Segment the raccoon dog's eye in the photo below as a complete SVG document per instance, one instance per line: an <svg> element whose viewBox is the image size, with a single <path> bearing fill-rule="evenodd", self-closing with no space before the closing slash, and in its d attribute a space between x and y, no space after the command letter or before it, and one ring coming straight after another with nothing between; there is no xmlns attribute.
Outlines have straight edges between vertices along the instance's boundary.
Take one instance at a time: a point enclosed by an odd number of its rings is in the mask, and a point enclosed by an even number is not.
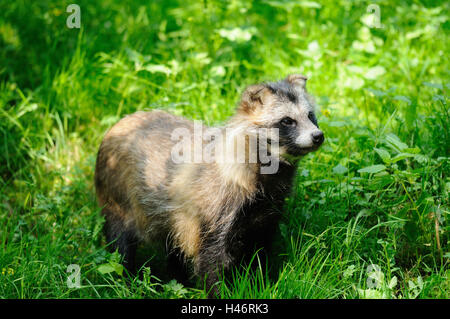
<svg viewBox="0 0 450 319"><path fill-rule="evenodd" d="M286 118L283 118L280 122L282 125L287 126L294 126L296 125L296 121L288 117L284 117Z"/></svg>
<svg viewBox="0 0 450 319"><path fill-rule="evenodd" d="M308 114L308 118L312 123L316 124L317 122L316 118L313 112L310 111Z"/></svg>

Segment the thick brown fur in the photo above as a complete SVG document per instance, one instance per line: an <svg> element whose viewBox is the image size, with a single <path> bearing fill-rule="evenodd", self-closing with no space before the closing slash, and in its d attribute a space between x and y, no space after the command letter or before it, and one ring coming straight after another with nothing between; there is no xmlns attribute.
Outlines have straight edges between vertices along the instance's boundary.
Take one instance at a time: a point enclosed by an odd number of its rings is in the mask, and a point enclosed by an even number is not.
<svg viewBox="0 0 450 319"><path fill-rule="evenodd" d="M137 112L124 118L108 131L101 144L96 162L95 181L98 200L106 220L105 228L108 242L124 256L124 264L133 271L136 247L139 242L151 243L157 241L169 243L167 252L171 260L192 263L195 274L206 278L206 284L213 297L217 292L216 283L219 272L239 262L245 255L253 253L255 248L268 247L272 236L278 226L285 197L289 194L296 171L296 161L286 160L284 156L292 155L296 158L316 149L323 142L323 133L320 141L308 147L298 146L292 140L305 141L300 137L302 130L314 130L315 134L319 131L311 113L314 109L314 102L305 90L306 78L300 75L292 75L281 81L250 86L243 94L237 112L221 130L228 128L234 133L225 134L226 141L238 135L253 132L258 128L280 127L280 149L282 153L278 171L274 174L260 174L261 163L175 163L171 157L171 151L176 143L170 136L175 128L184 128L192 132L194 127L193 123L183 118L160 111ZM294 128L281 124L286 117L294 119L297 124Z"/></svg>

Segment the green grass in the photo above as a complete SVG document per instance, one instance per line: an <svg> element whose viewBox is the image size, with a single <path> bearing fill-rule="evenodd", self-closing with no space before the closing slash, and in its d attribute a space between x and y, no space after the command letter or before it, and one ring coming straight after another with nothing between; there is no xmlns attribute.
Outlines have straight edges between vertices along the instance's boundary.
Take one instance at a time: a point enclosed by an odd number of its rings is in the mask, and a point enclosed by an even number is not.
<svg viewBox="0 0 450 319"><path fill-rule="evenodd" d="M449 257L450 123L447 93L450 87L449 64L449 3L444 1L324 1L320 3L300 1L132 1L77 1L81 8L81 29L66 28L66 7L71 1L17 1L0 3L0 298L202 298L206 296L200 283L193 287L184 287L170 279L155 256L145 264L142 277L127 283L118 264L119 256L107 252L102 229L104 221L95 200L93 178L96 152L103 135L122 116L140 110L159 108L210 124L222 123L233 113L241 91L249 84L281 78L290 73L303 73L309 76L308 90L317 97L319 122L327 139L321 150L302 159L293 195L286 200L285 213L275 245L270 270L238 267L230 280L221 283L220 292L224 298L450 298ZM382 29L370 28L365 24L367 6L373 3L380 5ZM78 264L81 268L81 289L67 288L68 264ZM378 285L373 288L367 267L377 265Z"/></svg>

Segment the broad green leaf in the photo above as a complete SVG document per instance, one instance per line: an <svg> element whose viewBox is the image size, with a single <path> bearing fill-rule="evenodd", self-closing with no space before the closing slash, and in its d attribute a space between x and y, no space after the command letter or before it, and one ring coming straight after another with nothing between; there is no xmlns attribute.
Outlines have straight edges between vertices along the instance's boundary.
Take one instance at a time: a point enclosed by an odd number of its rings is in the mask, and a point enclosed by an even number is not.
<svg viewBox="0 0 450 319"><path fill-rule="evenodd" d="M367 90L370 92L374 95L378 97L382 97L387 95L388 94L384 92L379 90L368 88Z"/></svg>
<svg viewBox="0 0 450 319"><path fill-rule="evenodd" d="M433 95L433 101L439 101L443 103L445 103L446 102L445 97L446 96L442 95L436 94L437 95Z"/></svg>
<svg viewBox="0 0 450 319"><path fill-rule="evenodd" d="M377 50L373 41L362 41L356 40L352 42L352 48L355 50L360 51L364 51L368 53L373 53Z"/></svg>
<svg viewBox="0 0 450 319"><path fill-rule="evenodd" d="M167 75L168 75L172 72L171 71L167 66L163 65L151 64L149 64L145 66L141 69L152 73L163 73Z"/></svg>
<svg viewBox="0 0 450 319"><path fill-rule="evenodd" d="M286 11L290 11L295 7L301 7L319 9L323 6L320 3L312 1L263 1L266 3L271 6L286 10Z"/></svg>
<svg viewBox="0 0 450 319"><path fill-rule="evenodd" d="M333 172L337 174L341 175L345 174L348 170L348 169L340 164L337 165L333 168Z"/></svg>
<svg viewBox="0 0 450 319"><path fill-rule="evenodd" d="M357 214L357 218L370 216L372 213L367 209L363 209Z"/></svg>
<svg viewBox="0 0 450 319"><path fill-rule="evenodd" d="M219 65L220 66L214 66L210 71L211 76L216 77L223 77L226 73L226 71L224 67Z"/></svg>
<svg viewBox="0 0 450 319"><path fill-rule="evenodd" d="M113 263L114 269L117 274L121 276L123 273L124 268L122 264L118 263Z"/></svg>
<svg viewBox="0 0 450 319"><path fill-rule="evenodd" d="M379 290L375 289L364 289L366 290L361 289L357 289L357 290L359 294L360 298L365 299L387 299L387 298L386 294Z"/></svg>
<svg viewBox="0 0 450 319"><path fill-rule="evenodd" d="M309 175L309 170L305 169L303 169L300 174L300 175L304 177L308 177Z"/></svg>
<svg viewBox="0 0 450 319"><path fill-rule="evenodd" d="M407 97L402 95L397 95L392 98L395 100L397 100L405 102L408 104L411 104L412 103L410 99L410 98Z"/></svg>
<svg viewBox="0 0 450 319"><path fill-rule="evenodd" d="M437 88L438 89L443 90L443 85L438 83L423 82L423 85L433 88Z"/></svg>
<svg viewBox="0 0 450 319"><path fill-rule="evenodd" d="M394 289L397 284L398 281L396 276L394 276L390 281L388 286L390 289Z"/></svg>
<svg viewBox="0 0 450 319"><path fill-rule="evenodd" d="M416 38L421 36L427 32L426 28L420 28L413 31L406 33L405 37L409 40L412 39Z"/></svg>
<svg viewBox="0 0 450 319"><path fill-rule="evenodd" d="M374 149L383 161L384 163L388 164L392 161L390 161L391 157L388 151L387 151L383 149L374 148Z"/></svg>
<svg viewBox="0 0 450 319"><path fill-rule="evenodd" d="M402 151L408 148L408 145L407 145L400 140L395 134L391 133L389 133L388 135L387 133L386 139L385 139L389 146L398 151Z"/></svg>
<svg viewBox="0 0 450 319"><path fill-rule="evenodd" d="M101 265L97 268L100 273L105 274L115 272L119 275L122 275L123 271L123 265L119 263L111 261L108 263L106 263Z"/></svg>
<svg viewBox="0 0 450 319"><path fill-rule="evenodd" d="M356 271L356 267L355 265L352 265L348 266L346 270L343 272L343 276L344 278L348 278L352 277L355 271Z"/></svg>
<svg viewBox="0 0 450 319"><path fill-rule="evenodd" d="M363 168L358 170L359 173L377 173L382 171L386 169L385 165L380 165L380 164L378 165L374 165L366 167Z"/></svg>
<svg viewBox="0 0 450 319"><path fill-rule="evenodd" d="M420 148L416 147L412 148L408 148L404 149L404 152L407 153L416 154L420 153Z"/></svg>
<svg viewBox="0 0 450 319"><path fill-rule="evenodd" d="M386 73L386 71L384 67L380 66L376 66L371 68L364 74L365 79L374 80L380 77Z"/></svg>
<svg viewBox="0 0 450 319"><path fill-rule="evenodd" d="M423 281L421 276L418 276L417 279L417 286L421 289L423 289Z"/></svg>
<svg viewBox="0 0 450 319"><path fill-rule="evenodd" d="M100 124L102 125L111 126L119 121L121 119L117 116L111 115L107 116L105 116L101 119Z"/></svg>
<svg viewBox="0 0 450 319"><path fill-rule="evenodd" d="M255 28L244 29L237 27L230 29L218 29L217 31L221 37L228 39L229 41L236 42L240 43L250 41L253 36L256 32Z"/></svg>
<svg viewBox="0 0 450 319"><path fill-rule="evenodd" d="M308 8L315 8L319 9L323 6L320 3L312 1L303 1L299 3L300 6Z"/></svg>
<svg viewBox="0 0 450 319"><path fill-rule="evenodd" d="M392 162L395 163L406 158L414 157L416 156L415 154L405 153L401 153L397 155L393 158L392 157Z"/></svg>
<svg viewBox="0 0 450 319"><path fill-rule="evenodd" d="M105 263L107 264L103 264L99 266L98 267L98 271L102 274L106 274L114 272L115 270L114 266L109 263Z"/></svg>
<svg viewBox="0 0 450 319"><path fill-rule="evenodd" d="M342 86L348 88L350 88L356 90L360 89L364 84L364 80L359 76L355 75L351 75L347 77L342 81Z"/></svg>

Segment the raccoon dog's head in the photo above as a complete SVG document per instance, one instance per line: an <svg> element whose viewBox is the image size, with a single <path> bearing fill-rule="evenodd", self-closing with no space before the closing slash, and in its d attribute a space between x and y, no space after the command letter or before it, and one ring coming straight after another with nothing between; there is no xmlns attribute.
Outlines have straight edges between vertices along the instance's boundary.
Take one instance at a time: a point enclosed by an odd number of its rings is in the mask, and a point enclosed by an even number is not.
<svg viewBox="0 0 450 319"><path fill-rule="evenodd" d="M324 133L319 129L315 115L315 104L313 99L306 91L306 82L307 78L303 75L293 74L280 81L253 85L247 88L242 96L240 105L238 109L238 113L257 127L272 128L279 128L279 143L282 155L286 153L293 156L299 156L317 150L324 141Z"/></svg>

